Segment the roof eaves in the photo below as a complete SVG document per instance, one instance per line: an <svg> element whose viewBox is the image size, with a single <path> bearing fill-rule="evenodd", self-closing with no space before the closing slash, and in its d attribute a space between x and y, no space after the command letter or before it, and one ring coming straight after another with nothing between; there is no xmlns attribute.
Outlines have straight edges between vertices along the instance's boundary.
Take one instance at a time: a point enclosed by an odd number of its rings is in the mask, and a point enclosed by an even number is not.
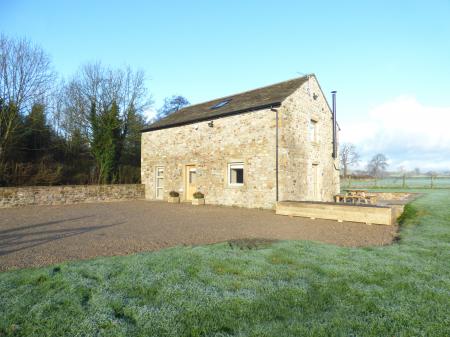
<svg viewBox="0 0 450 337"><path fill-rule="evenodd" d="M145 128L141 130L142 133L147 132L170 128L177 127L185 125L193 124L204 121L208 121L235 115L260 110L278 107L281 106L281 102L275 102L263 105L234 111L230 111L225 113L212 116L203 117L192 120L165 125Z"/></svg>

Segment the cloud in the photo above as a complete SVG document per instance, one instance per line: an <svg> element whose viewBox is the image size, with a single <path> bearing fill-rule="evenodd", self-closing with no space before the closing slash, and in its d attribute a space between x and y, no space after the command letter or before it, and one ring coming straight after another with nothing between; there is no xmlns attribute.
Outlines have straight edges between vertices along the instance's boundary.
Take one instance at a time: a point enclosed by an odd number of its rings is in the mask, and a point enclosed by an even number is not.
<svg viewBox="0 0 450 337"><path fill-rule="evenodd" d="M376 153L385 153L390 159L390 169L396 169L400 166L410 169L417 167L427 169L450 170L450 107L438 107L422 105L414 96L401 96L376 107L369 112L366 119L362 121L341 121L342 130L340 136L341 142L350 142L356 145L362 156L366 161Z"/></svg>

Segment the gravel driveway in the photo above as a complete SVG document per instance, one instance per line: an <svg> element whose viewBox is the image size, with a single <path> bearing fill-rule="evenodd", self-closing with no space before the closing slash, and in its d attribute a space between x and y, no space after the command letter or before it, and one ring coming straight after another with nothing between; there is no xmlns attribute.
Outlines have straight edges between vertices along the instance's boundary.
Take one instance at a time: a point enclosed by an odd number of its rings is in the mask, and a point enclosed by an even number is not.
<svg viewBox="0 0 450 337"><path fill-rule="evenodd" d="M391 243L397 230L396 226L369 225L347 222L342 223L326 220L298 218L275 215L273 211L213 206L193 206L189 204L173 204L139 200L117 202L81 204L58 206L31 206L22 208L0 209L0 271L17 268L42 266L69 260L86 259L98 256L122 255L180 245L197 245L225 241L230 239L251 238L306 240L319 241L344 246L358 246L383 245Z"/></svg>

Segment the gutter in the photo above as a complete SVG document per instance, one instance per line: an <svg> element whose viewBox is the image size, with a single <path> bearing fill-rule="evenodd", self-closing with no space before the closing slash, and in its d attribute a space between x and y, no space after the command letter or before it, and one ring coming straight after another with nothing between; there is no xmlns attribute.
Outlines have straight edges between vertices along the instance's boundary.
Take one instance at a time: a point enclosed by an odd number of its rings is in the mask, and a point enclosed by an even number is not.
<svg viewBox="0 0 450 337"><path fill-rule="evenodd" d="M266 109L270 109L281 106L281 102L274 102L272 103L263 105L249 108L243 109L227 112L221 114L217 114L210 116L202 117L191 120L168 124L169 125L158 126L145 128L141 130L142 133L145 132L153 131L171 128L181 126L198 123L204 121L209 121L225 117L236 115L243 113L249 112Z"/></svg>
<svg viewBox="0 0 450 337"><path fill-rule="evenodd" d="M276 173L275 177L276 187L276 202L280 201L279 200L279 116L278 109L271 108L271 112L272 111L276 112L276 133L275 158L276 163L275 168Z"/></svg>

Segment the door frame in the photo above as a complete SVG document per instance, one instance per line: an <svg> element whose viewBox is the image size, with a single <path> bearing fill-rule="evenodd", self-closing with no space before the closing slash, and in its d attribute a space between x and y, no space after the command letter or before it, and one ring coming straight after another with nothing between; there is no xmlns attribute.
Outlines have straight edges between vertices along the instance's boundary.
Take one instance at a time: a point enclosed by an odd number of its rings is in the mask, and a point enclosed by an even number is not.
<svg viewBox="0 0 450 337"><path fill-rule="evenodd" d="M164 193L165 175L165 167L162 165L156 165L155 168L155 189L154 191L155 195L155 199L160 200L164 200ZM161 167L162 169L162 180L163 182L162 187L159 187L158 184L158 180L159 176L158 175L158 171ZM158 197L158 189L162 189L162 193L161 197Z"/></svg>
<svg viewBox="0 0 450 337"><path fill-rule="evenodd" d="M312 196L313 201L321 201L321 186L319 177L320 175L320 166L318 162L313 162L311 167L312 169Z"/></svg>

